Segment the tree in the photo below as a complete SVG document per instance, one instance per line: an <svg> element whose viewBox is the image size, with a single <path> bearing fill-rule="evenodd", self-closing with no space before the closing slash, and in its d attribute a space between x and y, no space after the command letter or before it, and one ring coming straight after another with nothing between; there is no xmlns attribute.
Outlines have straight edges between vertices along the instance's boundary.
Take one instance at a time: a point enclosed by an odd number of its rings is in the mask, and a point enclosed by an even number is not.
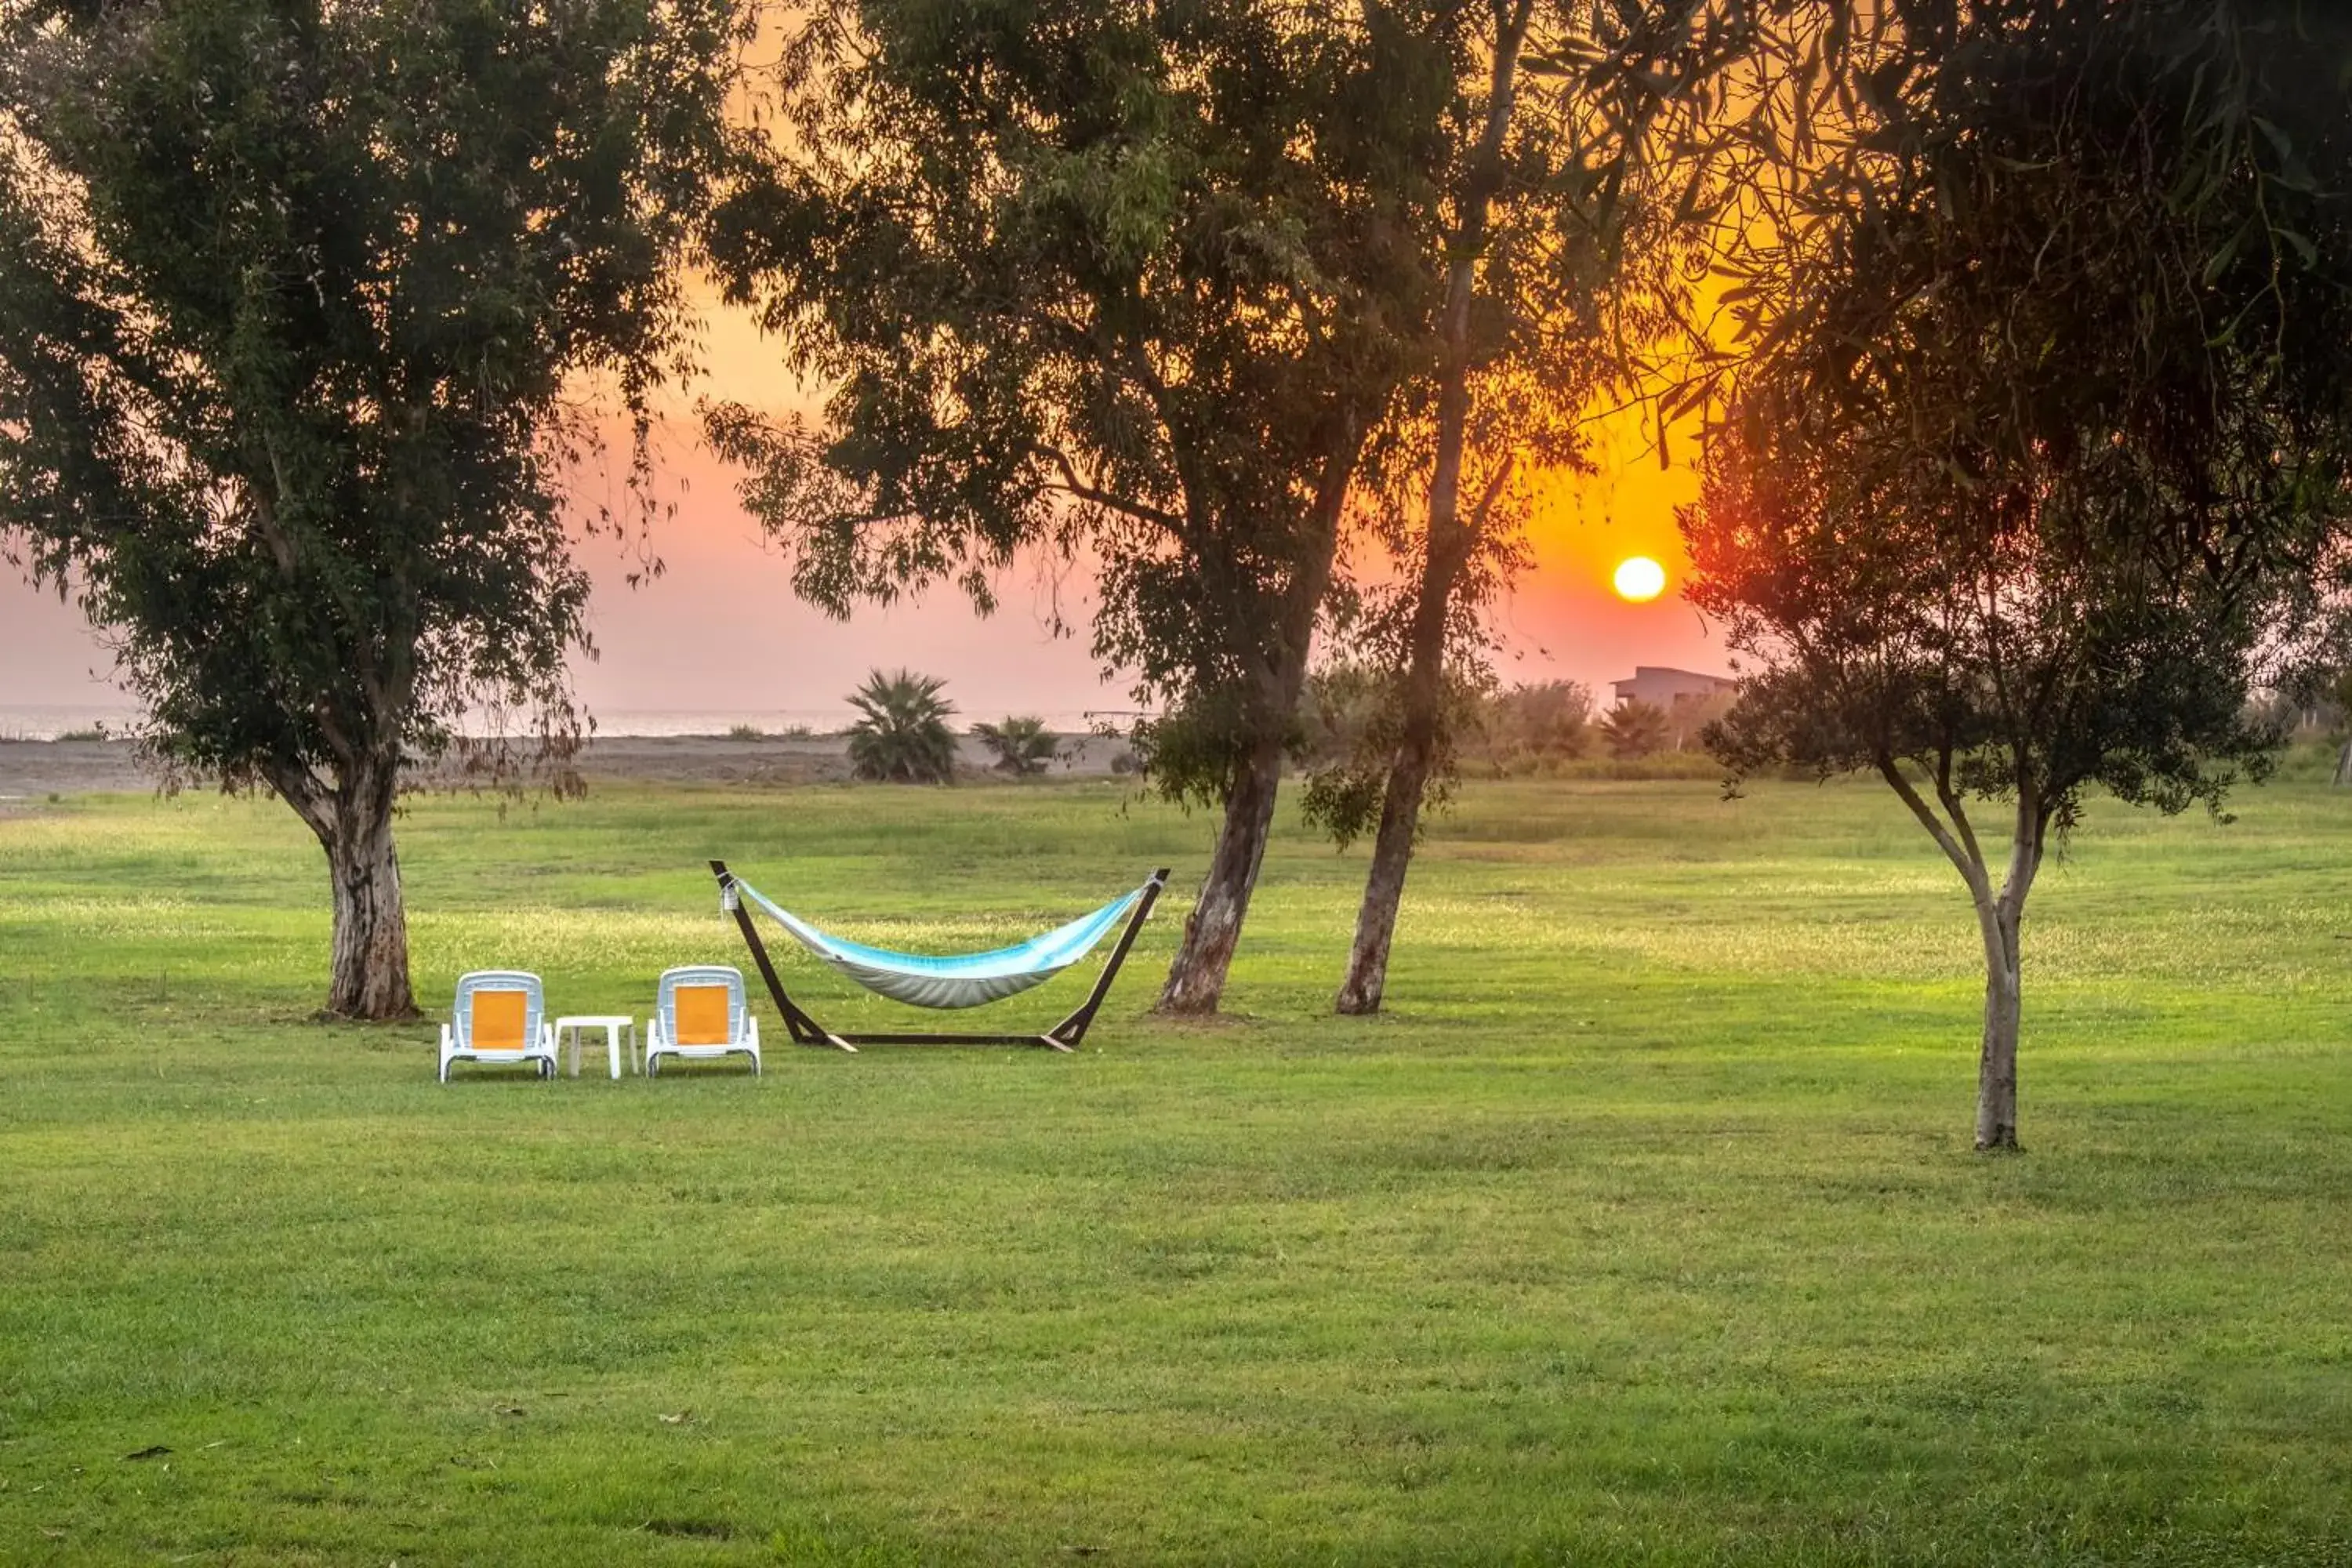
<svg viewBox="0 0 2352 1568"><path fill-rule="evenodd" d="M2086 791L2171 811L2221 805L2236 777L2265 769L2275 737L2250 717L2249 695L2305 635L2313 584L2350 517L2343 334L2352 268L2346 28L2290 9L2155 0L2125 13L2014 2L1955 8L1874 75L1876 125L1851 183L1757 241L1743 286L1757 352L1707 458L1703 500L1682 519L1696 570L1688 593L1759 666L1708 742L1738 775L1775 763L1879 774L1960 872L1976 910L1987 971L1975 1142L1982 1150L2016 1147L2022 912L2050 844L2078 823ZM1997 805L2003 830L1979 832L1982 804Z"/></svg>
<svg viewBox="0 0 2352 1568"><path fill-rule="evenodd" d="M528 9L471 0L326 5L318 0L11 0L0 9L0 547L114 634L123 671L149 706L151 742L173 764L272 790L313 830L329 860L334 912L330 1013L378 1019L414 1013L392 813L404 762L440 752L469 705L540 709L542 735L570 730L564 656L583 642L587 579L572 562L559 513L559 476L591 428L565 394L575 374L606 377L635 415L684 343L685 300L672 267L719 145L736 26L727 0L560 0Z"/></svg>
<svg viewBox="0 0 2352 1568"><path fill-rule="evenodd" d="M849 730L848 752L856 777L877 782L952 784L957 742L947 722L956 706L941 698L944 678L917 676L902 668L886 677L878 668L847 700L862 715Z"/></svg>
<svg viewBox="0 0 2352 1568"><path fill-rule="evenodd" d="M1040 716L1010 716L1000 723L977 722L971 731L996 758L996 769L1019 777L1043 773L1055 753L1056 741Z"/></svg>
<svg viewBox="0 0 2352 1568"><path fill-rule="evenodd" d="M1604 714L1596 727L1612 757L1621 761L1639 759L1665 750L1672 738L1673 727L1667 712L1655 705L1631 698Z"/></svg>
<svg viewBox="0 0 2352 1568"><path fill-rule="evenodd" d="M1480 615L1518 564L1517 531L1528 467L1571 468L1582 462L1581 419L1594 395L1665 328L1665 310L1687 287L1675 260L1694 229L1717 221L1706 145L1742 118L1724 95L1725 68L1771 55L1762 24L1793 18L1811 25L1781 35L1782 53L1816 77L1874 24L1848 17L1840 0L1491 0L1462 10L1477 40L1449 128L1456 141L1443 172L1444 221L1421 259L1442 302L1433 328L1424 419L1430 447L1423 526L1398 549L1412 585L1390 630L1397 708L1381 784L1326 792L1363 806L1366 821L1333 825L1342 837L1378 823L1349 964L1335 1002L1339 1014L1372 1014L1381 1004L1393 931L1423 809L1434 782L1442 799L1454 749L1444 725L1450 670L1478 648Z"/></svg>
<svg viewBox="0 0 2352 1568"><path fill-rule="evenodd" d="M1343 521L1398 384L1412 370L1435 303L1416 263L1440 195L1427 175L1467 37L1428 25L1433 5L1299 6L1263 0L1173 7L1133 0L842 0L812 7L785 53L792 132L721 211L713 249L731 296L755 303L795 366L833 388L821 429L714 409L714 445L747 468L746 504L794 549L799 591L835 611L951 576L985 607L991 576L1024 547L1091 553L1100 565L1093 647L1163 714L1139 740L1159 789L1223 811L1218 843L1160 1002L1168 1011L1213 1011L1249 905Z"/></svg>

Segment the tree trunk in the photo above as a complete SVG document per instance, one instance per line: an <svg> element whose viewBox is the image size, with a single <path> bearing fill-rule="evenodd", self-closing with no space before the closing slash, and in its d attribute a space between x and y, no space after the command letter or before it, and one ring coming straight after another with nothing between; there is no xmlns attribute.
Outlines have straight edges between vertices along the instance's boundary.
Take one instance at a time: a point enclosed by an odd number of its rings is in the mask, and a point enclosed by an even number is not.
<svg viewBox="0 0 2352 1568"><path fill-rule="evenodd" d="M1226 805L1218 844L1196 905L1187 919L1183 937L1155 1009L1164 1014L1203 1015L1216 1012L1254 889L1273 820L1284 751L1279 732L1260 739L1244 763Z"/></svg>
<svg viewBox="0 0 2352 1568"><path fill-rule="evenodd" d="M1445 621L1454 581L1467 557L1471 530L1450 525L1443 543L1437 534L1439 506L1433 502L1431 545L1412 634L1411 661L1402 694L1403 725L1384 792L1383 805L1347 973L1335 1002L1338 1014L1356 1016L1375 1014L1381 1006L1395 923L1417 834L1420 814L1436 753L1442 704ZM1451 475L1441 466L1440 479L1449 486L1458 473L1460 452L1457 428Z"/></svg>
<svg viewBox="0 0 2352 1568"><path fill-rule="evenodd" d="M1437 409L1437 442L1430 492L1423 579L1419 584L1402 698L1402 731L1391 767L1349 966L1334 1005L1340 1015L1370 1015L1381 1007L1392 937L1441 728L1446 627L1456 585L1475 548L1508 467L1500 468L1483 502L1465 521L1460 495L1469 408L1472 306L1490 205L1500 183L1502 149L1513 110L1515 72L1532 9L1531 0L1518 0L1507 16L1502 16L1492 59L1488 113L1473 160L1442 319L1443 353Z"/></svg>
<svg viewBox="0 0 2352 1568"><path fill-rule="evenodd" d="M2004 907L2006 900L1996 900L1993 908L1979 910L1984 935L1988 973L1979 1068L1979 1086L1976 1124L1976 1148L1980 1151L2013 1151L2017 1150L2017 1061L2021 1001L2017 913Z"/></svg>
<svg viewBox="0 0 2352 1568"><path fill-rule="evenodd" d="M272 784L312 829L326 854L333 898L330 993L324 1010L328 1015L359 1020L394 1020L416 1017L410 975L404 901L393 830L393 814L397 784L397 762L371 760L355 767L331 790L307 773L273 776Z"/></svg>
<svg viewBox="0 0 2352 1568"><path fill-rule="evenodd" d="M1330 581L1340 522L1365 438L1363 423L1351 413L1335 429L1312 512L1315 545L1301 552L1273 639L1255 677L1244 712L1249 743L1223 804L1224 816L1216 851L1154 1010L1164 1014L1205 1015L1216 1012L1270 834L1286 745L1305 684L1317 616Z"/></svg>
<svg viewBox="0 0 2352 1568"><path fill-rule="evenodd" d="M1892 753L1881 753L1876 762L1879 772L1945 852L1967 882L1979 921L1988 972L1975 1138L1979 1151L2018 1151L2017 1058L2021 1009L2020 931L2022 910L2043 858L2052 809L2043 804L2035 774L2021 747L2015 762L2017 796L2005 873L1998 889L1951 774L1952 753L1945 752L1934 775L1936 794L1946 816L1941 818L1910 783Z"/></svg>
<svg viewBox="0 0 2352 1568"><path fill-rule="evenodd" d="M2348 740L2340 747L2331 784L2339 788L2352 784L2352 740Z"/></svg>

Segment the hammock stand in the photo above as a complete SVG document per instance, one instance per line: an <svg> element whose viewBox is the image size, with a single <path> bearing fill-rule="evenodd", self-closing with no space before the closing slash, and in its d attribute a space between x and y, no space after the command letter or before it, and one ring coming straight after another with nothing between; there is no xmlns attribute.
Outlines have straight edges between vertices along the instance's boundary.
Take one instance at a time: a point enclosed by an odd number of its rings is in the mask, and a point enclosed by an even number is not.
<svg viewBox="0 0 2352 1568"><path fill-rule="evenodd" d="M1075 1050L1082 1041L1169 876L1170 868L1158 868L1138 894L1124 928L1087 998L1065 1018L1042 1034L911 1032L836 1034L822 1026L788 996L743 899L734 895L737 880L723 860L709 862L722 892L722 902L730 909L793 1043L854 1053L867 1045L1009 1045L1042 1047L1066 1054Z"/></svg>

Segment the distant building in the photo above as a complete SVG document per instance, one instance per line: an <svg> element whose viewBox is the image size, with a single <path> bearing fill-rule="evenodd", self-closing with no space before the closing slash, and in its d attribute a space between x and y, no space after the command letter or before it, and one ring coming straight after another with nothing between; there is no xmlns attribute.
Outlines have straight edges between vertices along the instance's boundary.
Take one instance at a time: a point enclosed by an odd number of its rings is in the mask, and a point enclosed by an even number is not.
<svg viewBox="0 0 2352 1568"><path fill-rule="evenodd" d="M1717 694L1735 690L1738 683L1734 679L1667 668L1637 666L1632 678L1612 681L1616 704L1621 706L1630 700L1638 700L1662 710L1670 710L1680 700L1702 700Z"/></svg>

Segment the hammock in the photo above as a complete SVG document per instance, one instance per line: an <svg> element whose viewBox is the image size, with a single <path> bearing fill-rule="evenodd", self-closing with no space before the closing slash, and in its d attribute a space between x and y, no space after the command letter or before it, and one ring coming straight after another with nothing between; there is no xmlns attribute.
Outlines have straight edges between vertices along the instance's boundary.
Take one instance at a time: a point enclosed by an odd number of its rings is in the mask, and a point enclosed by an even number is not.
<svg viewBox="0 0 2352 1568"><path fill-rule="evenodd" d="M794 1042L854 1053L863 1045L1030 1045L1066 1053L1077 1049L1167 880L1169 869L1160 868L1139 889L1089 915L1024 942L986 952L944 957L901 953L838 939L794 917L736 878L722 860L709 862L721 891L721 905L732 917ZM1123 919L1124 926L1087 998L1063 1020L1042 1032L1026 1034L836 1033L820 1024L787 994L744 900L746 895L832 968L871 990L916 1005L953 1008L978 1005L1025 991L1081 960Z"/></svg>
<svg viewBox="0 0 2352 1568"><path fill-rule="evenodd" d="M1038 985L1086 957L1133 907L1144 891L1140 888L1076 921L1013 946L963 955L934 956L900 952L859 943L826 932L783 910L738 877L729 890L752 900L825 964L866 988L902 1003L932 1009L960 1009L998 1001Z"/></svg>

